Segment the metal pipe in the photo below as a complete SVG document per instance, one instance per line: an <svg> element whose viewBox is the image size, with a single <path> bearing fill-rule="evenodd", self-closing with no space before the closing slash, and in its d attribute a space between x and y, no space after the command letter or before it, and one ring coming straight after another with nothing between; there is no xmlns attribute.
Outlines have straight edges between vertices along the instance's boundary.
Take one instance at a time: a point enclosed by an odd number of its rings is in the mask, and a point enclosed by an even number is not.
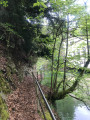
<svg viewBox="0 0 90 120"><path fill-rule="evenodd" d="M44 120L47 120L45 115L44 110L42 106L42 103L40 99L39 95L36 96L38 97L40 106L44 117Z"/></svg>
<svg viewBox="0 0 90 120"><path fill-rule="evenodd" d="M51 116L52 120L56 120L56 119L48 103L46 98L45 97L43 92L39 84L39 83L33 73L32 73L35 78L36 82L37 85L41 94L46 105L48 109Z"/></svg>

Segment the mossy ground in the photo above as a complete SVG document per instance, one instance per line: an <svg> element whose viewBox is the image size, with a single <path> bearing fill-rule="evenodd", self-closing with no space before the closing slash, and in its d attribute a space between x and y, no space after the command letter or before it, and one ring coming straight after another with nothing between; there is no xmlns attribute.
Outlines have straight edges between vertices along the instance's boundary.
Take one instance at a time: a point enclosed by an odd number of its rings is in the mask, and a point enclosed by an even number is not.
<svg viewBox="0 0 90 120"><path fill-rule="evenodd" d="M7 120L9 118L9 114L7 110L7 107L4 100L3 100L1 96L0 97L0 120Z"/></svg>

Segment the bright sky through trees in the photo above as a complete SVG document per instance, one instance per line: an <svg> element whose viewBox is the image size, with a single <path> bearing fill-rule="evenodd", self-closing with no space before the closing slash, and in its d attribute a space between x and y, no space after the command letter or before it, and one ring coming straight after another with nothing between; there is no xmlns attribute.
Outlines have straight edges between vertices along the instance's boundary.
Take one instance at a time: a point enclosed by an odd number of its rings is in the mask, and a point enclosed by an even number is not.
<svg viewBox="0 0 90 120"><path fill-rule="evenodd" d="M87 7L87 10L90 14L90 0L76 0L76 3L83 5L86 3Z"/></svg>

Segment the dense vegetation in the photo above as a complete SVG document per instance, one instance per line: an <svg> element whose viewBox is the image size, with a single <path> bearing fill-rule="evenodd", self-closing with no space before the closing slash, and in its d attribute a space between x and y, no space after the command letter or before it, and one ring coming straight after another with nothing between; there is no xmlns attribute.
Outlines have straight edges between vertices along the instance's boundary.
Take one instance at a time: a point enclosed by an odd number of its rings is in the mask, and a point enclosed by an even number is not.
<svg viewBox="0 0 90 120"><path fill-rule="evenodd" d="M85 2L84 5L85 6L81 6L76 3L76 0L45 0L47 1L41 0L32 0L34 1L26 0L1 0L0 3L0 44L2 44L8 49L6 49L8 54L9 52L15 64L17 69L21 62L27 63L31 66L36 63L37 59L39 56L47 58L50 62L49 64L50 66L49 70L51 71L51 82L50 89L51 87L50 95L50 99L55 100L64 98L67 94L71 93L77 89L79 89L83 86L85 88L85 92L90 96L88 91L88 86L82 83L82 85L81 86L80 82L82 79L83 74L90 73L89 69L86 68L88 67L90 60L90 42L89 44L90 36L90 15L87 11L87 6ZM12 68L10 68L11 67L7 65L7 69L11 71L9 75L7 73L7 81L3 75L6 71L2 70L0 70L0 75L1 79L0 81L3 85L5 87L6 93L11 91L9 87L11 86L15 87L11 76ZM74 56L70 55L70 51L72 45L73 48L77 41L81 41L81 42L76 49L85 49L83 53L78 52L78 55L73 52ZM85 60L83 67L81 67L80 62L76 62L81 60L83 57ZM0 95L0 100L1 106L5 106L3 102L2 98ZM2 118L3 114L2 109L0 109L0 113L2 113L2 116L0 116L3 120L8 118ZM3 91L4 93L4 87L3 89L0 85L0 92ZM79 38L79 40L75 41L76 38ZM16 71L12 72L16 74ZM87 85L87 80L86 83ZM84 99L83 97L82 100Z"/></svg>
<svg viewBox="0 0 90 120"><path fill-rule="evenodd" d="M84 6L81 6L75 3L77 2L73 0L67 0L65 1L61 0L55 1L51 0L48 4L49 7L47 8L51 11L49 13L45 15L47 22L47 26L44 26L44 31L45 31L50 33L50 37L53 41L53 45L49 45L49 48L50 46L52 50L51 53L51 57L49 65L51 65L51 67L48 66L48 80L46 84L48 84L48 86L52 88L51 89L49 96L49 99L53 100L51 101L59 100L63 98L69 94L72 95L69 93L73 93L72 97L74 97L82 101L86 101L86 99L90 100L89 95L90 97L89 93L90 89L89 88L90 83L89 82L87 79L89 79L88 74L90 71L88 68L87 68L90 62L90 42L89 44L90 36L90 24L89 19L90 21L90 16L87 10L87 6L85 1ZM50 77L49 76L51 76L51 82L49 81ZM84 90L80 89L83 88ZM83 61L83 66L82 64ZM51 68L51 73L50 71Z"/></svg>

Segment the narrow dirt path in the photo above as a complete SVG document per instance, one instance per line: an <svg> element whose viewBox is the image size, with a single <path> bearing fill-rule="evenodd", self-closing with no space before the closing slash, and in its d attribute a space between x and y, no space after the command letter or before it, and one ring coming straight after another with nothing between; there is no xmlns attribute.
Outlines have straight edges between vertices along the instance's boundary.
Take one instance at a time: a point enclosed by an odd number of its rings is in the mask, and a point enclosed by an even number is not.
<svg viewBox="0 0 90 120"><path fill-rule="evenodd" d="M9 111L10 118L8 119L11 120L42 120L37 112L37 108L36 95L34 84L33 79L29 77L26 77L25 79L12 94L9 95L7 99L7 103Z"/></svg>

